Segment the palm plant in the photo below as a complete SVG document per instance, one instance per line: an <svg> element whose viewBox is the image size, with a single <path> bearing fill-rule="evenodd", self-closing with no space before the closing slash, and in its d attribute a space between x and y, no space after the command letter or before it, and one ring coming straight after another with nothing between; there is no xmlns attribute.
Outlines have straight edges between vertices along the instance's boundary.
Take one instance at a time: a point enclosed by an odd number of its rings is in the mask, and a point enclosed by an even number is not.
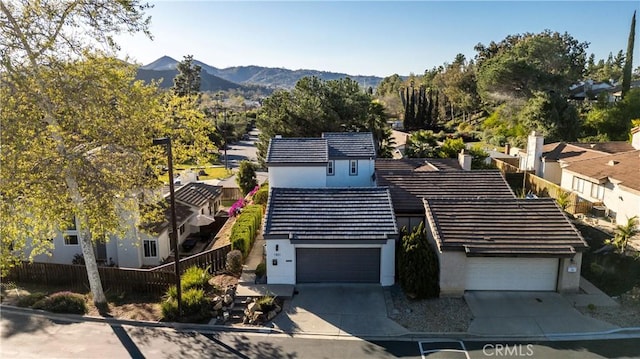
<svg viewBox="0 0 640 359"><path fill-rule="evenodd" d="M624 254L631 238L640 233L640 229L638 226L638 215L628 218L626 225L618 225L615 230L614 238L609 240L605 241L605 244L612 245L616 250L619 254Z"/></svg>

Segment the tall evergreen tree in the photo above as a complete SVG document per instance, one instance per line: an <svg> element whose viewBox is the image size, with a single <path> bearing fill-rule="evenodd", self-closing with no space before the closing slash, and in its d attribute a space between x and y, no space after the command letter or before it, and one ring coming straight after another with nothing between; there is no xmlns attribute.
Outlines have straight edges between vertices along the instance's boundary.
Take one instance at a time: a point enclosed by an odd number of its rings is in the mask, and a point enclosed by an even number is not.
<svg viewBox="0 0 640 359"><path fill-rule="evenodd" d="M633 55L635 34L636 20L636 14L635 10L632 19L630 31L628 40L628 44L626 56L626 60L623 72L622 87L622 96L623 98L630 89L632 73L632 69Z"/></svg>
<svg viewBox="0 0 640 359"><path fill-rule="evenodd" d="M188 96L197 94L200 92L201 82L201 66L193 63L193 55L188 55L184 56L184 60L178 63L177 66L178 73L174 79L174 85L172 89L175 94L180 97Z"/></svg>

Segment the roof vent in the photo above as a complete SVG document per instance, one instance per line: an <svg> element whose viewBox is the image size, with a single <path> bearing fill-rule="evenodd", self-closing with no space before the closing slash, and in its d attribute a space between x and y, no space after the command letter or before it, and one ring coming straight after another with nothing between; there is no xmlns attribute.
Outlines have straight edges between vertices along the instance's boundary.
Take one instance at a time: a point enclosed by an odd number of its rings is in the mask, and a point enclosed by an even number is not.
<svg viewBox="0 0 640 359"><path fill-rule="evenodd" d="M593 143L589 145L591 149L592 147L592 149L595 148L596 145L597 144Z"/></svg>
<svg viewBox="0 0 640 359"><path fill-rule="evenodd" d="M607 165L612 166L613 166L619 163L619 161L614 160L610 160L607 164Z"/></svg>

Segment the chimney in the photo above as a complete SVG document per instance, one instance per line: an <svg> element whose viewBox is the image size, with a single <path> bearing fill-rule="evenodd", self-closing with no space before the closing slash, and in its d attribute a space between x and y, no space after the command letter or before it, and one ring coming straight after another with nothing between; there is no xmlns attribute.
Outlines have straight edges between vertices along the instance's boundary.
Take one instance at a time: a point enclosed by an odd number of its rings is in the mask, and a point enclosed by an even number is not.
<svg viewBox="0 0 640 359"><path fill-rule="evenodd" d="M508 155L510 154L510 150L511 148L509 143L506 143L504 147L504 153Z"/></svg>
<svg viewBox="0 0 640 359"><path fill-rule="evenodd" d="M640 150L640 126L638 126L631 129L631 133L632 141L631 143L634 148L638 150Z"/></svg>
<svg viewBox="0 0 640 359"><path fill-rule="evenodd" d="M529 136L528 136L526 156L521 159L521 164L520 168L527 171L533 171L537 176L542 177L542 153L544 141L544 137L540 134L533 130Z"/></svg>
<svg viewBox="0 0 640 359"><path fill-rule="evenodd" d="M460 153L458 155L458 159L459 163L463 170L469 171L471 168L472 156L464 149L462 149Z"/></svg>

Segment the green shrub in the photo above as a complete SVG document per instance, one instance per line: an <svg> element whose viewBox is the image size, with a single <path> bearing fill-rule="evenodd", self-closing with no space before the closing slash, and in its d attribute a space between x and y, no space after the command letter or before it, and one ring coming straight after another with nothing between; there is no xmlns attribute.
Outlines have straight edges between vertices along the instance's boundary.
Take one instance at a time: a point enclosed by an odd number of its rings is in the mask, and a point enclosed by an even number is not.
<svg viewBox="0 0 640 359"><path fill-rule="evenodd" d="M167 299L161 303L161 309L164 320L171 321L177 320L178 316L178 311L177 302L175 298L171 299Z"/></svg>
<svg viewBox="0 0 640 359"><path fill-rule="evenodd" d="M16 304L19 307L31 307L37 302L45 298L47 294L39 292L36 292L19 298Z"/></svg>
<svg viewBox="0 0 640 359"><path fill-rule="evenodd" d="M195 266L189 268L181 275L181 287L183 291L193 288L205 288L208 284L210 277L209 273L205 270Z"/></svg>
<svg viewBox="0 0 640 359"><path fill-rule="evenodd" d="M49 296L36 302L32 307L35 309L40 309L56 313L75 314L84 314L88 311L84 297L80 294L65 291L52 294Z"/></svg>
<svg viewBox="0 0 640 359"><path fill-rule="evenodd" d="M424 229L424 223L421 223L413 232L403 236L401 242L398 255L399 282L407 295L417 298L435 298L439 296L439 265L437 256L430 244L428 243Z"/></svg>
<svg viewBox="0 0 640 359"><path fill-rule="evenodd" d="M260 205L249 205L244 207L241 214L236 220L231 230L230 241L233 249L237 249L241 251L244 256L248 255L261 224L263 212L263 207Z"/></svg>
<svg viewBox="0 0 640 359"><path fill-rule="evenodd" d="M256 277L263 277L266 273L266 263L264 262L262 262L258 264L255 270L255 273Z"/></svg>
<svg viewBox="0 0 640 359"><path fill-rule="evenodd" d="M209 317L210 313L211 301L205 294L203 289L190 288L182 293L182 319L193 321L200 321ZM174 298L168 298L161 303L161 307L163 318L170 321L177 320L179 316L178 315L177 300Z"/></svg>
<svg viewBox="0 0 640 359"><path fill-rule="evenodd" d="M232 250L227 254L226 259L226 270L231 273L239 275L242 271L243 264L242 260L243 258L242 253L238 250Z"/></svg>
<svg viewBox="0 0 640 359"><path fill-rule="evenodd" d="M265 313L275 309L276 302L275 301L275 297L273 296L265 295L256 300L256 304L257 310L261 311Z"/></svg>
<svg viewBox="0 0 640 359"><path fill-rule="evenodd" d="M177 297L177 286L173 285L167 289L167 290L164 297L167 300L175 300Z"/></svg>
<svg viewBox="0 0 640 359"><path fill-rule="evenodd" d="M253 198L254 203L258 205L265 205L267 204L269 191L268 187L266 188L262 188L256 192Z"/></svg>

